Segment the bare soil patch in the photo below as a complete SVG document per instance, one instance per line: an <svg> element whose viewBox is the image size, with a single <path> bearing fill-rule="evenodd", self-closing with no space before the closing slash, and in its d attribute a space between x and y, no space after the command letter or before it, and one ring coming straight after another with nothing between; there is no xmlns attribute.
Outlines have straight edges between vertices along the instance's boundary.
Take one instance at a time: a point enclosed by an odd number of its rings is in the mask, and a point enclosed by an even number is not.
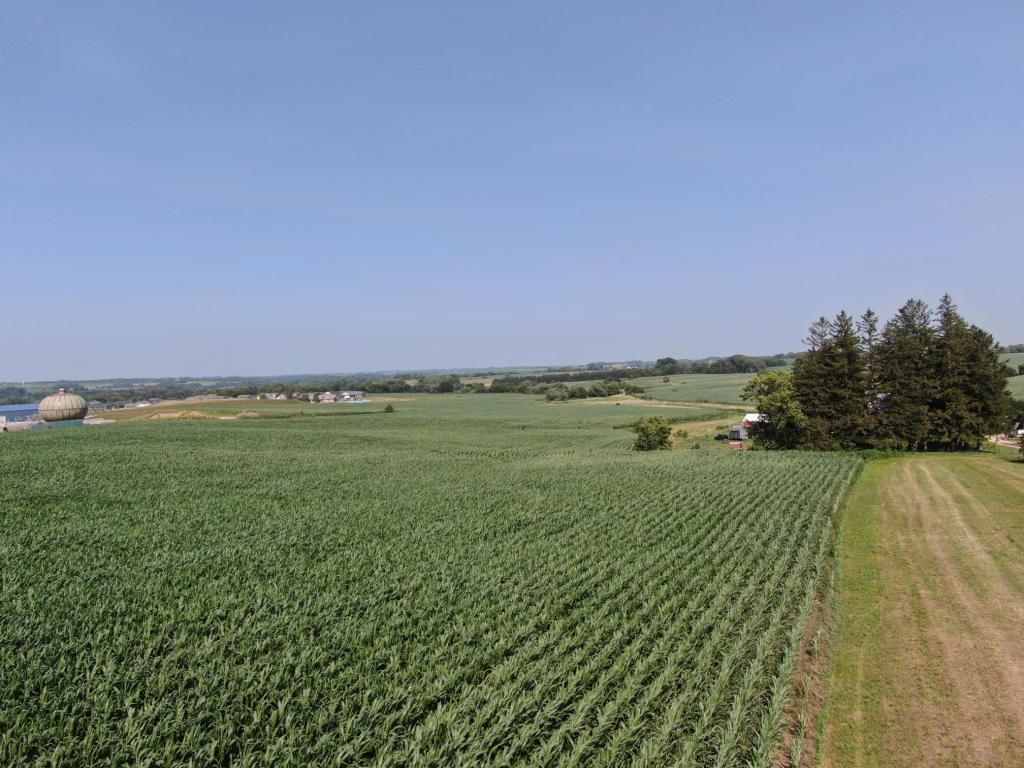
<svg viewBox="0 0 1024 768"><path fill-rule="evenodd" d="M181 410L179 411L167 411L153 414L149 416L149 420L163 420L186 419L204 419L213 418L212 414L197 410Z"/></svg>

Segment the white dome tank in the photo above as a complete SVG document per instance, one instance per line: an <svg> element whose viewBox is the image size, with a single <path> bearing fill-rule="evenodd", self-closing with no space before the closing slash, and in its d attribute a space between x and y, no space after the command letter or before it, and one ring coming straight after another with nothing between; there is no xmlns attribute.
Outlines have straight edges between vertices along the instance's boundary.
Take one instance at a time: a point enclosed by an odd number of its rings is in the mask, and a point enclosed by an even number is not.
<svg viewBox="0 0 1024 768"><path fill-rule="evenodd" d="M62 387L58 392L43 399L39 405L38 410L40 418L46 422L53 422L84 419L88 410L86 400L79 395L68 392Z"/></svg>

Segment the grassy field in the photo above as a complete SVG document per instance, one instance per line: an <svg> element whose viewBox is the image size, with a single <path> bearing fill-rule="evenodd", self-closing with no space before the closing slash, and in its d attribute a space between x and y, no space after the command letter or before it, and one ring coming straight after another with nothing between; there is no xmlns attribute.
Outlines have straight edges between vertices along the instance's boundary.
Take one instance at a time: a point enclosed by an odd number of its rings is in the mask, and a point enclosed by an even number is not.
<svg viewBox="0 0 1024 768"><path fill-rule="evenodd" d="M1024 376L1016 376L1009 379L1009 389L1013 397L1017 399L1024 400ZM1017 367L1024 364L1024 353L1010 353L1003 356L1003 358L1012 368L1017 369Z"/></svg>
<svg viewBox="0 0 1024 768"><path fill-rule="evenodd" d="M548 404L528 396L400 396L391 415L378 403L334 408L267 403L257 418L142 419L114 425L3 436L0 463L0 765L498 765L770 765L790 688L794 660L828 543L834 505L862 462L852 456L692 450L636 454L627 425L642 414L666 415L666 408ZM699 424L716 417L714 409L680 408L673 415Z"/></svg>
<svg viewBox="0 0 1024 768"><path fill-rule="evenodd" d="M910 457L870 463L856 485L843 516L840 539L839 622L832 658L821 765L834 767L971 766L1021 766L1024 753L1024 523L1024 464L989 455Z"/></svg>
<svg viewBox="0 0 1024 768"><path fill-rule="evenodd" d="M1015 368L1020 365L1024 364L1024 353L1008 353L1003 355L1003 359L1010 365Z"/></svg>
<svg viewBox="0 0 1024 768"><path fill-rule="evenodd" d="M673 402L705 402L744 405L745 401L741 397L743 387L752 378L754 374L688 374L668 376L669 382L664 384L663 377L648 377L636 379L635 383L644 388L647 394L658 400Z"/></svg>

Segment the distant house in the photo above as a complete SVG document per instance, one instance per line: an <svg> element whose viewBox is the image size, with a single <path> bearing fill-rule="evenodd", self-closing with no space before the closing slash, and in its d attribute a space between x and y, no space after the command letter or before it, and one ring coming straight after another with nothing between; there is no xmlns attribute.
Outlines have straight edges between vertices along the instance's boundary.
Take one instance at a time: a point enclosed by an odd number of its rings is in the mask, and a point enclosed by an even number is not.
<svg viewBox="0 0 1024 768"><path fill-rule="evenodd" d="M749 429L752 425L761 421L761 415L758 413L746 413L741 423L741 424L744 429Z"/></svg>
<svg viewBox="0 0 1024 768"><path fill-rule="evenodd" d="M319 400L322 403L336 403L339 397L334 393L329 391L320 395Z"/></svg>
<svg viewBox="0 0 1024 768"><path fill-rule="evenodd" d="M348 402L353 401L361 401L365 399L365 391L344 391L340 393L340 398L344 401Z"/></svg>
<svg viewBox="0 0 1024 768"><path fill-rule="evenodd" d="M745 426L740 425L732 427L729 431L729 440L746 440L748 437L748 432Z"/></svg>

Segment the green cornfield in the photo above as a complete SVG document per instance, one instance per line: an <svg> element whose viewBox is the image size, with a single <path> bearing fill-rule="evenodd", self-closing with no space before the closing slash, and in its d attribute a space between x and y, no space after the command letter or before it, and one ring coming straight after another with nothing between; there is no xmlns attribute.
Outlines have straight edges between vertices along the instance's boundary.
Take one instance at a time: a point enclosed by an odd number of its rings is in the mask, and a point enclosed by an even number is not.
<svg viewBox="0 0 1024 768"><path fill-rule="evenodd" d="M143 422L2 436L0 443L0 765L358 766L609 765L771 766L791 699L795 664L830 542L834 507L861 462L846 455L680 450L637 455L627 423L665 410L544 403L527 396L450 395L398 398L394 414L373 403L302 415L293 407L253 420ZM671 414L696 419L716 414L695 409Z"/></svg>

